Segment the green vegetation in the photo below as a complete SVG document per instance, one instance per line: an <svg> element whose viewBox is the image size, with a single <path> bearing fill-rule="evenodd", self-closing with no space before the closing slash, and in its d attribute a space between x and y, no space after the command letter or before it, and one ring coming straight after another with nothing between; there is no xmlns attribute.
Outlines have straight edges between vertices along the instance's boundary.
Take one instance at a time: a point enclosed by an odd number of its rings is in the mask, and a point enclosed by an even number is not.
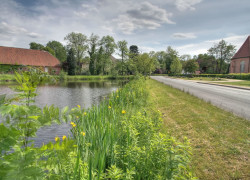
<svg viewBox="0 0 250 180"><path fill-rule="evenodd" d="M162 131L166 131L178 139L183 139L183 137L189 138L193 149L193 155L191 163L192 168L196 176L201 179L246 179L249 175L249 159L248 161L250 145L249 144L249 132L250 122L236 116L229 112L227 112L186 93L175 89L153 80L148 80L146 83L146 89L148 89L150 94L150 101L154 107L159 109L163 114L163 121L165 125Z"/></svg>
<svg viewBox="0 0 250 180"><path fill-rule="evenodd" d="M202 81L227 81L228 79L219 78L211 77L176 77L179 78L187 80L191 80ZM174 76L173 78L175 78Z"/></svg>
<svg viewBox="0 0 250 180"><path fill-rule="evenodd" d="M220 82L217 84L223 84L230 85L241 86L250 87L250 81L246 80L244 81L243 79L242 81L230 82Z"/></svg>
<svg viewBox="0 0 250 180"><path fill-rule="evenodd" d="M112 93L108 100L104 101L98 106L94 106L90 109L83 109L79 106L70 110L66 107L60 111L59 109L53 106L46 106L42 109L33 105L37 85L49 77L45 74L41 72L30 71L20 74L16 73L16 79L19 84L15 89L20 93L11 99L7 99L2 95L0 99L0 111L3 121L0 125L1 134L0 135L0 177L3 179L117 179L193 179L189 166L191 155L191 149L188 141L185 137L182 143L178 142L166 133L161 133L160 129L162 125L161 113L153 108L148 101L148 91L144 89L145 82L145 78L140 78L126 85L124 88ZM55 142L51 142L38 148L34 147L31 138L36 136L36 131L41 127L54 123L58 123L63 122L70 123L72 127L71 131L73 136L55 137ZM10 102L19 101L21 105L15 105Z"/></svg>
<svg viewBox="0 0 250 180"><path fill-rule="evenodd" d="M0 83L3 81L15 81L15 78L13 74L1 74L0 77Z"/></svg>
<svg viewBox="0 0 250 180"><path fill-rule="evenodd" d="M178 74L174 76L183 77L188 77L190 78L195 77L199 77L203 78L204 77L219 78L234 79L249 80L250 80L250 73L240 73L242 74L236 73L233 73L229 74L201 74L197 75L193 74L194 75L187 74L189 75L183 74Z"/></svg>

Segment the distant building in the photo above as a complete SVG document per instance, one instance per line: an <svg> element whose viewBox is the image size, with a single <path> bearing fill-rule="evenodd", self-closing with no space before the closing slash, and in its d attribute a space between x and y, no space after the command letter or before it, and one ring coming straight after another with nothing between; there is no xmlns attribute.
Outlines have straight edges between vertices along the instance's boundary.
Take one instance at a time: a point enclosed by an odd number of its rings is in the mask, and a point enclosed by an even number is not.
<svg viewBox="0 0 250 180"><path fill-rule="evenodd" d="M3 65L8 65L27 66L32 66L41 68L42 70L46 72L58 74L59 73L61 68L59 60L48 52L46 51L38 50L26 49L10 47L6 47L0 46L0 66Z"/></svg>
<svg viewBox="0 0 250 180"><path fill-rule="evenodd" d="M248 36L248 37L244 43L241 47L233 57L231 61L230 68L230 73L250 73L250 36Z"/></svg>

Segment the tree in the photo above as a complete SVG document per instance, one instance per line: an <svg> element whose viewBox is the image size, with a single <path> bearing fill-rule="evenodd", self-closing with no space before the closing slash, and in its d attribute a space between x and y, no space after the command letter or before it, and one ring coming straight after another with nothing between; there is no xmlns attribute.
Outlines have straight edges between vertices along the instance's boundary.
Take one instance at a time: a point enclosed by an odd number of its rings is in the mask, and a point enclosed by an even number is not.
<svg viewBox="0 0 250 180"><path fill-rule="evenodd" d="M106 68L107 68L110 63L111 65L111 56L114 52L117 46L115 42L113 37L108 35L109 36L106 36L102 37L101 42L100 40L100 44L102 48L102 55L101 53L102 58L101 65L102 69L102 73L105 74L106 74Z"/></svg>
<svg viewBox="0 0 250 180"><path fill-rule="evenodd" d="M48 52L52 55L55 56L55 51L49 47L46 46L46 47L41 44L33 42L32 42L28 45L30 45L30 49L39 50L47 51Z"/></svg>
<svg viewBox="0 0 250 180"><path fill-rule="evenodd" d="M121 63L121 73L123 76L124 71L124 67L125 65L124 61L125 61L128 55L128 52L127 41L123 40L124 41L118 41L117 45L120 52L120 54L119 54L121 57L122 62Z"/></svg>
<svg viewBox="0 0 250 180"><path fill-rule="evenodd" d="M179 59L177 58L179 57L175 57L172 62L170 66L171 73L176 74L181 73L182 69L182 65Z"/></svg>
<svg viewBox="0 0 250 180"><path fill-rule="evenodd" d="M54 40L55 41L49 41L46 46L47 47L51 48L55 53L55 57L61 62L62 62L66 61L67 57L67 55L65 47L59 42Z"/></svg>
<svg viewBox="0 0 250 180"><path fill-rule="evenodd" d="M195 61L197 60L189 59L191 60L184 61L183 70L187 73L195 73L195 71L199 69L199 64Z"/></svg>
<svg viewBox="0 0 250 180"><path fill-rule="evenodd" d="M235 53L236 50L234 45L228 44L226 41L222 40L217 44L216 44L208 50L208 52L209 54L214 56L218 61L219 62L217 66L218 66L218 73L226 72L229 66L230 65L228 65L232 57ZM223 64L225 65L223 71Z"/></svg>
<svg viewBox="0 0 250 180"><path fill-rule="evenodd" d="M129 49L130 51L130 53L137 55L139 54L139 51L137 46L135 45L131 45Z"/></svg>
<svg viewBox="0 0 250 180"><path fill-rule="evenodd" d="M68 70L68 75L75 75L76 73L76 59L75 57L73 48L70 48L68 52L67 58Z"/></svg>
<svg viewBox="0 0 250 180"><path fill-rule="evenodd" d="M218 62L215 58L214 56L210 55L209 55L205 53L206 54L200 54L196 57L193 57L193 59L194 59L198 62L199 66L199 70L203 73L216 73L217 71L217 66Z"/></svg>
<svg viewBox="0 0 250 180"><path fill-rule="evenodd" d="M96 66L97 50L98 50L97 47L99 43L99 36L92 34L91 34L90 38L88 40L88 52L90 59L89 68L89 72L90 70L91 75L97 74Z"/></svg>
<svg viewBox="0 0 250 180"><path fill-rule="evenodd" d="M83 58L84 54L86 51L88 47L87 44L87 36L81 33L77 33L74 32L70 33L63 39L67 41L67 48L70 49L72 48L74 51L76 58L77 69L77 73L80 73L81 69L81 64L80 64Z"/></svg>
<svg viewBox="0 0 250 180"><path fill-rule="evenodd" d="M30 45L30 49L37 50L41 50L45 47L43 45L35 42L32 42L28 45Z"/></svg>
<svg viewBox="0 0 250 180"><path fill-rule="evenodd" d="M178 58L178 52L175 50L170 46L168 46L166 52L166 56L165 60L166 66L166 71L168 74L171 70L171 65L174 60Z"/></svg>

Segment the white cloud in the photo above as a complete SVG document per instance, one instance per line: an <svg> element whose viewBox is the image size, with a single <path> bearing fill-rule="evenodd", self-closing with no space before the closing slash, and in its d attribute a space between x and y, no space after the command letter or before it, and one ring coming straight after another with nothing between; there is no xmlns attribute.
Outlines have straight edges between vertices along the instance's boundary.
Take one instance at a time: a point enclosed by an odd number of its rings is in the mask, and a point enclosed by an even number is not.
<svg viewBox="0 0 250 180"><path fill-rule="evenodd" d="M144 2L140 4L139 4L133 9L127 11L123 14L118 16L119 17L113 20L117 25L118 30L122 31L125 34L130 34L134 31L138 29L156 29L160 27L161 25L165 23L170 24L175 24L174 22L169 19L172 15L172 14L167 12L166 10L152 4L148 2Z"/></svg>
<svg viewBox="0 0 250 180"><path fill-rule="evenodd" d="M178 10L182 11L189 10L195 10L194 4L195 5L201 2L203 0L176 0L175 4Z"/></svg>
<svg viewBox="0 0 250 180"><path fill-rule="evenodd" d="M26 35L32 38L36 38L41 36L37 33L32 32L28 32L25 28L12 25L9 24L5 22L1 22L0 25L0 35L3 37L10 37L14 35Z"/></svg>
<svg viewBox="0 0 250 180"><path fill-rule="evenodd" d="M171 36L177 39L192 39L196 38L195 34L193 33L175 33Z"/></svg>
<svg viewBox="0 0 250 180"><path fill-rule="evenodd" d="M182 45L184 46L178 46L174 47L181 53L179 54L187 54L196 55L206 53L209 48L213 47L215 43L217 43L223 39L215 39L213 40L205 41L199 42L201 43ZM239 49L244 42L248 36L249 35L233 35L235 36L231 36L223 38L226 42L230 44L235 45L237 50Z"/></svg>

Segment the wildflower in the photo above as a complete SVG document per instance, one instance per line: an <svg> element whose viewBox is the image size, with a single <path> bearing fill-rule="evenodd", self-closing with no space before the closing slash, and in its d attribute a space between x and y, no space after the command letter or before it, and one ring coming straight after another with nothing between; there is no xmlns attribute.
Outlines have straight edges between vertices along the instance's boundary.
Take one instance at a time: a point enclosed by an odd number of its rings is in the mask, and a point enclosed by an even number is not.
<svg viewBox="0 0 250 180"><path fill-rule="evenodd" d="M85 113L84 111L84 115L87 115L86 111Z"/></svg>
<svg viewBox="0 0 250 180"><path fill-rule="evenodd" d="M122 110L122 114L125 114L127 112L124 110Z"/></svg>
<svg viewBox="0 0 250 180"><path fill-rule="evenodd" d="M79 108L81 108L81 106L79 105L76 106Z"/></svg>
<svg viewBox="0 0 250 180"><path fill-rule="evenodd" d="M77 147L77 145L73 145L73 147Z"/></svg>
<svg viewBox="0 0 250 180"><path fill-rule="evenodd" d="M61 139L57 136L56 135L55 140L56 142L60 140Z"/></svg>
<svg viewBox="0 0 250 180"><path fill-rule="evenodd" d="M85 132L81 132L81 133L84 137L86 135Z"/></svg>
<svg viewBox="0 0 250 180"><path fill-rule="evenodd" d="M61 138L64 140L68 139L67 138L65 135Z"/></svg>
<svg viewBox="0 0 250 180"><path fill-rule="evenodd" d="M79 116L76 116L76 118L79 118Z"/></svg>
<svg viewBox="0 0 250 180"><path fill-rule="evenodd" d="M108 106L109 109L111 109L111 106Z"/></svg>
<svg viewBox="0 0 250 180"><path fill-rule="evenodd" d="M73 126L71 127L76 127L76 124L73 122L69 123Z"/></svg>
<svg viewBox="0 0 250 180"><path fill-rule="evenodd" d="M119 97L117 94L117 99Z"/></svg>

